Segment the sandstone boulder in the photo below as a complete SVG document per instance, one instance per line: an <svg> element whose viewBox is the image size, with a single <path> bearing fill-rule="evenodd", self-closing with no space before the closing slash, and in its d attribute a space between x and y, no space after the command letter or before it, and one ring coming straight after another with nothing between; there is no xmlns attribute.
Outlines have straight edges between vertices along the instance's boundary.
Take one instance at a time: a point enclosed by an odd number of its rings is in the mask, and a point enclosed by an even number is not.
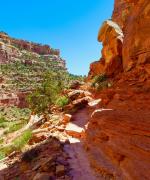
<svg viewBox="0 0 150 180"><path fill-rule="evenodd" d="M66 131L67 134L75 138L81 138L82 137L84 133L84 129L80 127L75 124L71 123L69 123L66 127L65 131Z"/></svg>
<svg viewBox="0 0 150 180"><path fill-rule="evenodd" d="M78 89L82 84L80 81L76 80L75 80L71 83L70 88L73 89Z"/></svg>
<svg viewBox="0 0 150 180"><path fill-rule="evenodd" d="M68 96L72 101L78 99L82 98L86 96L91 96L91 93L87 91L81 90L75 90L70 92L69 91Z"/></svg>

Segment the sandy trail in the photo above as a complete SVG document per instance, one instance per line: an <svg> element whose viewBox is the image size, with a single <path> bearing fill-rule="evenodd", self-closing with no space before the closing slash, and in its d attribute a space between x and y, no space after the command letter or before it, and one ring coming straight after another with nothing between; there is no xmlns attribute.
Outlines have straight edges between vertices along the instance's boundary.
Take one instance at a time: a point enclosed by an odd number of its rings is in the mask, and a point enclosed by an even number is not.
<svg viewBox="0 0 150 180"><path fill-rule="evenodd" d="M73 180L100 180L101 178L97 176L93 170L90 166L90 165L85 149L84 149L82 141L79 139L74 138L70 136L68 136L68 138L70 142L71 143L67 145L66 144L64 148L67 153L68 153L70 158L68 161L70 165L71 169L70 174L73 178ZM88 122L88 113L86 109L82 109L73 116L73 123L81 128L85 128L85 126Z"/></svg>

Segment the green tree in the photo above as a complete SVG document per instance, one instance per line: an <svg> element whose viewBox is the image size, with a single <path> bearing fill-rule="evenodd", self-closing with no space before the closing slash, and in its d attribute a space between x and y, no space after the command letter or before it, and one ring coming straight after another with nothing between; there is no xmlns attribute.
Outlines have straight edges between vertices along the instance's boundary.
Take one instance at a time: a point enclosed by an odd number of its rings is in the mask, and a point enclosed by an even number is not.
<svg viewBox="0 0 150 180"><path fill-rule="evenodd" d="M35 91L31 94L29 95L27 99L29 103L29 106L34 113L39 114L44 114L51 113L51 109L50 111L52 105L55 104L56 100L57 100L58 96L62 90L63 90L64 86L62 75L61 73L49 72L48 72L44 74L42 78L42 82L40 86L35 88Z"/></svg>

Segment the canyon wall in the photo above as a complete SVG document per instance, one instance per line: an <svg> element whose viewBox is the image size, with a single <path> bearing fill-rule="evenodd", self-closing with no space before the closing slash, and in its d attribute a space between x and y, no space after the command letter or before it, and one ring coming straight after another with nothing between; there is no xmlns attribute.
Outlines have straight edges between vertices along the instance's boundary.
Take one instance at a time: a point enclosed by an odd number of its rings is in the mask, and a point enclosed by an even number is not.
<svg viewBox="0 0 150 180"><path fill-rule="evenodd" d="M108 78L111 77L112 83L112 87L96 92L94 97L102 99L98 109L95 110L90 119L86 134L86 143L85 143L91 164L99 174L101 174L104 179L144 180L148 180L150 176L149 166L150 168L150 96L150 34L149 36L150 28L150 0L115 0L115 5L111 23L112 22L118 25L112 27L107 21L103 24L98 36L98 40L103 43L102 56L101 60L91 64L89 75L89 79L102 73L104 74L108 74ZM121 39L117 37L123 37ZM101 109L102 106L105 109Z"/></svg>
<svg viewBox="0 0 150 180"><path fill-rule="evenodd" d="M4 58L6 63L6 61L10 61L12 56L14 56L18 57L21 53L22 50L25 50L30 52L39 54L40 55L60 55L60 53L59 49L54 49L52 48L48 45L44 45L36 43L30 42L23 40L16 39L12 38L7 34L3 32L0 32L0 63L4 62Z"/></svg>

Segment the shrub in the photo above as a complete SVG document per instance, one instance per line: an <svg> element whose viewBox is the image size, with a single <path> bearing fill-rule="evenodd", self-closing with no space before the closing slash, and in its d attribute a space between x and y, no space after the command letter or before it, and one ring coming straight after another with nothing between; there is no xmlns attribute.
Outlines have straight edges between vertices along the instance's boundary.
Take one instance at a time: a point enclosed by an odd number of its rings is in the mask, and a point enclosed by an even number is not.
<svg viewBox="0 0 150 180"><path fill-rule="evenodd" d="M16 151L20 150L27 144L30 139L32 135L32 134L31 130L27 130L25 131L24 131L22 135L18 137L14 140L13 140L12 144L8 145L4 147L1 147L0 150L0 159L2 159L6 157L8 155L14 151Z"/></svg>
<svg viewBox="0 0 150 180"><path fill-rule="evenodd" d="M8 122L2 115L0 118L0 128L6 128L8 126Z"/></svg>
<svg viewBox="0 0 150 180"><path fill-rule="evenodd" d="M0 160L4 158L5 158L5 153L0 151Z"/></svg>
<svg viewBox="0 0 150 180"><path fill-rule="evenodd" d="M93 78L92 87L97 88L95 89L99 90L110 87L113 85L109 82L108 81L107 76L105 74L101 74L97 76L96 76Z"/></svg>
<svg viewBox="0 0 150 180"><path fill-rule="evenodd" d="M99 75L94 77L93 80L92 86L95 87L96 87L96 84L101 84L99 83L103 82L107 80L107 76L105 74L101 74Z"/></svg>
<svg viewBox="0 0 150 180"><path fill-rule="evenodd" d="M33 93L29 95L27 99L30 107L35 113L40 114L50 113L50 106L55 103L61 91L64 87L63 81L62 79L62 75L58 73L51 72L47 72L49 73L46 73L42 79L43 79L41 86L36 88L36 89Z"/></svg>
<svg viewBox="0 0 150 180"><path fill-rule="evenodd" d="M97 86L103 82L107 80L107 78L105 74L102 74L95 76L92 81L92 87L96 87Z"/></svg>
<svg viewBox="0 0 150 180"><path fill-rule="evenodd" d="M27 108L21 109L14 106L15 107L10 107L0 108L0 124L3 120L3 123L5 120L5 124L7 121L8 123L20 120L21 121L27 121L30 114L30 110Z"/></svg>
<svg viewBox="0 0 150 180"><path fill-rule="evenodd" d="M20 150L25 146L23 145L26 145L30 139L32 135L32 134L31 130L28 130L24 131L22 135L16 138L13 142L15 149Z"/></svg>
<svg viewBox="0 0 150 180"><path fill-rule="evenodd" d="M58 98L56 102L56 105L60 106L58 107L63 107L68 104L69 104L69 100L66 96L62 96Z"/></svg>
<svg viewBox="0 0 150 180"><path fill-rule="evenodd" d="M2 138L0 138L0 143L1 145L4 141L4 139Z"/></svg>
<svg viewBox="0 0 150 180"><path fill-rule="evenodd" d="M3 159L4 158L15 150L14 146L12 144L1 148L0 151L0 158Z"/></svg>
<svg viewBox="0 0 150 180"><path fill-rule="evenodd" d="M8 130L5 131L5 134L11 133L16 131L22 128L25 124L26 123L14 123L16 124L11 124L8 129Z"/></svg>
<svg viewBox="0 0 150 180"><path fill-rule="evenodd" d="M0 123L2 123L6 122L6 120L2 115L0 118Z"/></svg>

